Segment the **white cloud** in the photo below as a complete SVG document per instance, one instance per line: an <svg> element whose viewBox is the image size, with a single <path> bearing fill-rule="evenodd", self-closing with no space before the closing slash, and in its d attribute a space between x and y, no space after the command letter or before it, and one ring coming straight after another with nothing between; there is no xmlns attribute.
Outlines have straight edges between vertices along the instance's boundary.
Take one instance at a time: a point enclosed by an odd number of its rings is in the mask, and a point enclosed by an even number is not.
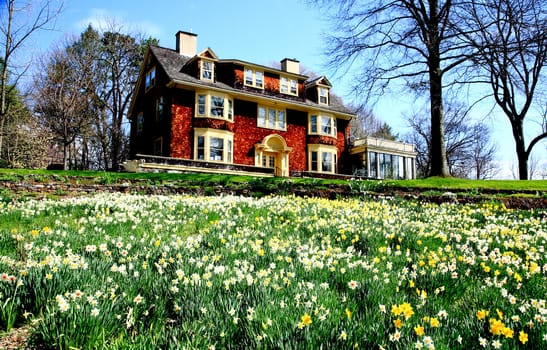
<svg viewBox="0 0 547 350"><path fill-rule="evenodd" d="M98 8L93 8L87 17L76 22L75 25L76 29L80 32L84 30L89 25L100 31L115 29L125 33L138 33L157 38L161 37L162 31L158 25L146 20L129 20L126 13L112 12L106 9Z"/></svg>

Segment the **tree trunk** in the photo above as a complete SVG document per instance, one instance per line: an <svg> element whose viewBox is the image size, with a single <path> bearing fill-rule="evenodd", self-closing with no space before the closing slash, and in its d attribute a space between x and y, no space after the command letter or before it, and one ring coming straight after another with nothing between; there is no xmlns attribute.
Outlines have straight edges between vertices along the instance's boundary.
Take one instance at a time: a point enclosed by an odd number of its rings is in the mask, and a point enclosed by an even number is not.
<svg viewBox="0 0 547 350"><path fill-rule="evenodd" d="M515 142L516 151L518 160L519 180L528 180L528 162L529 154L526 150L523 133L522 123L518 117L515 117L511 119L512 130Z"/></svg>
<svg viewBox="0 0 547 350"><path fill-rule="evenodd" d="M63 170L68 170L68 150L69 144L63 143Z"/></svg>
<svg viewBox="0 0 547 350"><path fill-rule="evenodd" d="M444 116L442 96L442 77L440 73L440 61L434 59L432 63L438 68L436 69L430 69L430 98L431 120L431 145L430 150L431 154L430 158L431 162L430 176L450 177L446 155L446 149L444 137Z"/></svg>
<svg viewBox="0 0 547 350"><path fill-rule="evenodd" d="M428 25L428 31L426 41L428 48L428 65L429 77L430 99L431 125L431 145L430 150L431 154L430 159L431 163L430 176L450 177L446 153L446 147L444 137L444 116L442 94L442 76L443 72L440 66L441 62L440 43L440 22L439 5L437 0L429 0L429 12L430 16Z"/></svg>

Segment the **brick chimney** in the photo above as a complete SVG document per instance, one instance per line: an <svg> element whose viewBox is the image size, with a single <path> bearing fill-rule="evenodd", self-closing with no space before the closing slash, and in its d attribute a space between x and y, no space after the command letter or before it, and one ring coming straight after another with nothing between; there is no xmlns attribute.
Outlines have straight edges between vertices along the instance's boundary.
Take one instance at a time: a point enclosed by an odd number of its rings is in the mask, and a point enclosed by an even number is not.
<svg viewBox="0 0 547 350"><path fill-rule="evenodd" d="M299 60L286 58L281 61L281 69L284 71L289 73L300 74Z"/></svg>
<svg viewBox="0 0 547 350"><path fill-rule="evenodd" d="M192 57L196 55L197 51L197 34L181 31L176 32L176 51L181 55Z"/></svg>

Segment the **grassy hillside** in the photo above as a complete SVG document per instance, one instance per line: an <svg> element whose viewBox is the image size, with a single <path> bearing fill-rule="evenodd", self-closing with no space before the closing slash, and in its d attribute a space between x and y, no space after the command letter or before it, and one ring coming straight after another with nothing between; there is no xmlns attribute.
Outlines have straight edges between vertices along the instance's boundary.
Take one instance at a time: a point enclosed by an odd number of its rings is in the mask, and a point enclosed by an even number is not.
<svg viewBox="0 0 547 350"><path fill-rule="evenodd" d="M410 180L353 180L302 178L262 178L234 175L189 173L185 174L173 173L136 173L85 171L60 171L0 169L0 182L52 183L82 185L138 184L142 186L175 186L180 188L193 189L198 188L207 189L221 187L225 189L241 190L245 188L252 192L265 193L290 193L296 189L306 191L337 189L358 194L367 193L419 192L439 195L445 192L452 192L469 196L489 194L520 196L529 196L543 198L547 197L547 180L530 180L526 181L508 180L474 180L451 178L434 178Z"/></svg>

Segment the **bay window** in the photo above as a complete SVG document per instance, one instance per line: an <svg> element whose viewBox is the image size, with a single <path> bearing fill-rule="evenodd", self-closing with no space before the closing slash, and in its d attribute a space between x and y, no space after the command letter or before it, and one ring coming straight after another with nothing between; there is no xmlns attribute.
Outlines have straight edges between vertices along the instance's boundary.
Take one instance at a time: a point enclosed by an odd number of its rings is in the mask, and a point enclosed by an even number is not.
<svg viewBox="0 0 547 350"><path fill-rule="evenodd" d="M335 146L319 145L308 145L308 157L309 161L308 166L310 171L328 173L336 173L337 165L337 149Z"/></svg>
<svg viewBox="0 0 547 350"><path fill-rule="evenodd" d="M227 95L214 92L198 92L196 99L196 117L202 117L222 119L233 121L233 100Z"/></svg>
<svg viewBox="0 0 547 350"><path fill-rule="evenodd" d="M337 136L336 118L329 115L311 114L309 117L309 127L308 125L309 134L314 134L335 137Z"/></svg>
<svg viewBox="0 0 547 350"><path fill-rule="evenodd" d="M199 128L195 129L195 144L194 159L208 161L231 163L233 162L233 133L228 131Z"/></svg>

